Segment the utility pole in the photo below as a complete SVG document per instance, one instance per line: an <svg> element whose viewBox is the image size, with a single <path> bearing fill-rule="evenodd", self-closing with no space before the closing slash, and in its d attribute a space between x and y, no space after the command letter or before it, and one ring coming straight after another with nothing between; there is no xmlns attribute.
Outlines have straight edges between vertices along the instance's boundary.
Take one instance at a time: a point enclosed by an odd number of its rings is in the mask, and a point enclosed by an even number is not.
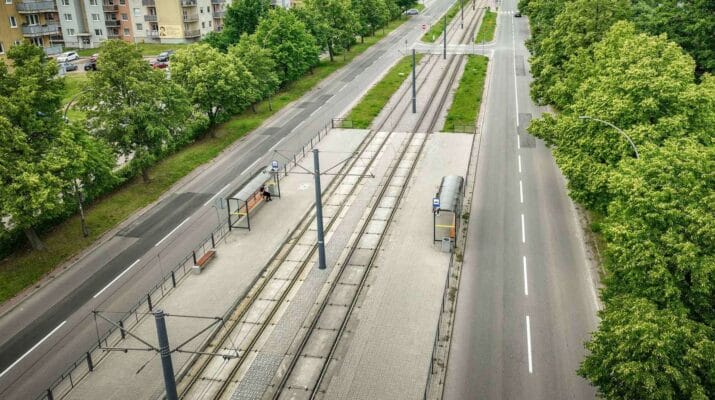
<svg viewBox="0 0 715 400"><path fill-rule="evenodd" d="M413 71L412 78L412 114L416 113L416 54L415 49L412 49L412 73Z"/></svg>
<svg viewBox="0 0 715 400"><path fill-rule="evenodd" d="M464 27L464 0L461 0L460 2L461 20L461 29L465 28Z"/></svg>
<svg viewBox="0 0 715 400"><path fill-rule="evenodd" d="M169 343L165 320L165 315L163 310L156 310L154 313L156 325L159 346L160 356L161 360L167 400L178 400L178 396L171 357L171 352L169 347Z"/></svg>
<svg viewBox="0 0 715 400"><path fill-rule="evenodd" d="M443 59L447 60L446 59L447 37L447 17L445 13L444 20L443 40Z"/></svg>
<svg viewBox="0 0 715 400"><path fill-rule="evenodd" d="M323 270L326 269L326 261L324 239L324 232L323 223L321 191L319 157L319 152L317 148L313 148L314 164L315 195L316 222L317 228L317 238L319 258L319 269Z"/></svg>

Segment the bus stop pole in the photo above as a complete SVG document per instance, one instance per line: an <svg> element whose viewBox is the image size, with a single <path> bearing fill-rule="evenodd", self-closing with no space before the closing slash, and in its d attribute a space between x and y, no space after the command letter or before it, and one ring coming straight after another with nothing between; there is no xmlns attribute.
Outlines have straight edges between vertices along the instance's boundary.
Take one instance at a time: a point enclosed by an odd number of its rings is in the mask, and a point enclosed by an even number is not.
<svg viewBox="0 0 715 400"><path fill-rule="evenodd" d="M319 269L326 269L326 261L324 241L322 206L322 201L321 197L322 195L320 179L319 156L319 152L317 148L313 148L314 164L315 194L316 223L317 227L317 239L319 258Z"/></svg>

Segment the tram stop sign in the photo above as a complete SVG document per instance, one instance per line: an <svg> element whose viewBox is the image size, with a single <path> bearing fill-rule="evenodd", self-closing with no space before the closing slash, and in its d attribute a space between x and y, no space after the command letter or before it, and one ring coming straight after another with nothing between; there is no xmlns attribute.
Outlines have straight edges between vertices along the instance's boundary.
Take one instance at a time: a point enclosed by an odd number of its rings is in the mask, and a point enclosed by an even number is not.
<svg viewBox="0 0 715 400"><path fill-rule="evenodd" d="M279 167L278 161L274 160L273 160L271 164L271 168L272 172L274 172L278 171Z"/></svg>
<svg viewBox="0 0 715 400"><path fill-rule="evenodd" d="M433 199L433 210L438 210L440 207L440 199L436 197L434 198Z"/></svg>

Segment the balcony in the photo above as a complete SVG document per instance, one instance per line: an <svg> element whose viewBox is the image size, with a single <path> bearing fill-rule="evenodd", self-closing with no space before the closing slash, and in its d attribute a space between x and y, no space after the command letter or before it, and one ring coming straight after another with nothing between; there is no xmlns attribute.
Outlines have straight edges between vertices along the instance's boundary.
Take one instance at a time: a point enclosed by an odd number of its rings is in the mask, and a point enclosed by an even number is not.
<svg viewBox="0 0 715 400"><path fill-rule="evenodd" d="M183 15L183 22L195 22L199 20L199 18L198 14L191 14L189 15Z"/></svg>
<svg viewBox="0 0 715 400"><path fill-rule="evenodd" d="M225 0L211 0L211 3L214 4L224 4L225 2Z"/></svg>
<svg viewBox="0 0 715 400"><path fill-rule="evenodd" d="M59 34L60 26L59 24L50 24L42 26L38 25L30 26L22 26L22 30L23 36L28 37L36 37L53 34Z"/></svg>
<svg viewBox="0 0 715 400"><path fill-rule="evenodd" d="M52 12L56 12L57 10L56 6L54 1L33 1L25 0L21 2L16 4L16 9L20 14L31 13Z"/></svg>
<svg viewBox="0 0 715 400"><path fill-rule="evenodd" d="M187 38L193 38L200 37L200 30L187 30L185 31L184 32L184 37Z"/></svg>
<svg viewBox="0 0 715 400"><path fill-rule="evenodd" d="M113 13L117 11L118 11L118 5L104 4L103 6L103 10L104 12Z"/></svg>
<svg viewBox="0 0 715 400"><path fill-rule="evenodd" d="M46 55L50 56L53 55L59 54L61 53L63 49L62 45L51 45L53 46L44 47L43 49Z"/></svg>
<svg viewBox="0 0 715 400"><path fill-rule="evenodd" d="M155 7L155 0L142 0L142 6L146 6Z"/></svg>
<svg viewBox="0 0 715 400"><path fill-rule="evenodd" d="M155 38L159 38L160 36L160 32L157 30L147 30L146 32L146 36L148 37Z"/></svg>
<svg viewBox="0 0 715 400"><path fill-rule="evenodd" d="M107 37L110 38L119 38L120 36L119 32L107 32Z"/></svg>
<svg viewBox="0 0 715 400"><path fill-rule="evenodd" d="M121 25L121 21L117 19L109 19L105 20L106 27L120 27Z"/></svg>
<svg viewBox="0 0 715 400"><path fill-rule="evenodd" d="M213 18L218 19L220 19L224 18L225 12L226 11L214 11L213 14Z"/></svg>
<svg viewBox="0 0 715 400"><path fill-rule="evenodd" d="M157 19L157 15L144 15L144 21L149 22L157 22L158 18Z"/></svg>
<svg viewBox="0 0 715 400"><path fill-rule="evenodd" d="M180 0L180 5L183 7L196 7L197 5L197 0Z"/></svg>

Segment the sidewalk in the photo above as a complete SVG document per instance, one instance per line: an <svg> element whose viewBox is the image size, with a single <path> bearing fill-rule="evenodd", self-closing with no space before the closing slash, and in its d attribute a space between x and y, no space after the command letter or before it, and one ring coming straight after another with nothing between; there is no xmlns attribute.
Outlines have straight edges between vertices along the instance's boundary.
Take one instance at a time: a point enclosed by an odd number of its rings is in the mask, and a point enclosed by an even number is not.
<svg viewBox="0 0 715 400"><path fill-rule="evenodd" d="M466 150L471 147L476 135L447 133L430 135L423 154L388 233L385 243L368 280L370 284L360 308L353 316L351 333L343 338L337 354L346 354L332 377L328 376L329 385L325 394L325 399L421 399L427 377L449 260L449 254L440 252L439 245L432 242L432 222L431 203L443 176L452 174L466 177L469 154Z"/></svg>
<svg viewBox="0 0 715 400"><path fill-rule="evenodd" d="M158 304L153 305L169 314L214 317L223 315L228 308L249 289L251 283L292 229L314 202L313 175L291 173L281 181L281 198L265 205L251 217L251 230L234 230L223 243L217 244L217 255L200 275L191 276ZM113 352L66 397L70 399L125 399L130 398L145 399L160 395L163 390L162 372L159 357L152 351ZM321 150L321 163L329 165L344 159L347 152L353 151L367 134L365 130L338 130L330 132L316 147ZM172 347L186 340L211 323L211 320L174 317L167 317L167 326ZM156 330L153 317L148 315L132 332L156 347ZM179 372L190 358L190 353L172 353L175 373ZM143 349L147 347L137 340L129 337L117 346ZM208 336L210 330L192 341L190 345L185 346L185 350L200 350L196 347ZM312 157L307 156L300 164L311 171L313 162ZM322 176L323 189L327 186L334 176Z"/></svg>

